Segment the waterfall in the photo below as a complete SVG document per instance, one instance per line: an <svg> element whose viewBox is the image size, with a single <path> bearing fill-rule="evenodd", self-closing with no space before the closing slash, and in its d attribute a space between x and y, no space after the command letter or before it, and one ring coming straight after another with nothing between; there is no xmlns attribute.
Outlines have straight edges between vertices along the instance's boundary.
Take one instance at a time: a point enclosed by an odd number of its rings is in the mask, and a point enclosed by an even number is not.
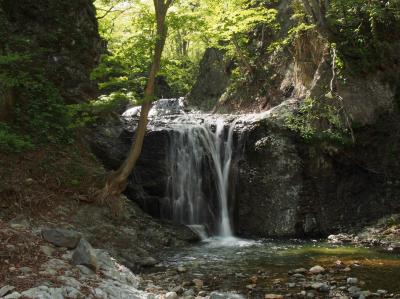
<svg viewBox="0 0 400 299"><path fill-rule="evenodd" d="M206 225L212 223L217 226L214 230L220 237L231 237L233 234L230 221L228 201L229 179L233 149L233 137L234 123L230 125L225 123L222 119L217 119L214 126L206 122L199 124L175 124L171 131L170 155L169 159L170 173L168 188L169 194L169 204L171 217L177 222L186 224L195 227L199 225Z"/></svg>

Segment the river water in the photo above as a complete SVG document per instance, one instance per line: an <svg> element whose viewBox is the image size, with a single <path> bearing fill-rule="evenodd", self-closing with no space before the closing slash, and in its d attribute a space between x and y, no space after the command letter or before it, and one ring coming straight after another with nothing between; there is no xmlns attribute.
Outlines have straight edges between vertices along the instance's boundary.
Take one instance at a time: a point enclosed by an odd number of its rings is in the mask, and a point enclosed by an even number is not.
<svg viewBox="0 0 400 299"><path fill-rule="evenodd" d="M330 287L337 289L350 287L346 282L348 277L355 277L360 282L356 285L362 290L373 292L384 289L390 293L400 294L400 255L362 247L332 245L322 241L288 240L283 241L271 240L260 240L256 241L233 238L212 238L190 247L169 250L160 254L159 259L163 261L146 277L156 281L167 289L177 285L184 285L196 278L204 282L203 290L210 292L216 291L242 294L246 298L263 298L266 293L284 294L296 294L310 287L306 285L318 281L327 282ZM321 277L304 274L305 279L293 279L289 272L299 268L309 269L316 265L322 265L327 271ZM181 273L176 269L184 267L186 271Z"/></svg>

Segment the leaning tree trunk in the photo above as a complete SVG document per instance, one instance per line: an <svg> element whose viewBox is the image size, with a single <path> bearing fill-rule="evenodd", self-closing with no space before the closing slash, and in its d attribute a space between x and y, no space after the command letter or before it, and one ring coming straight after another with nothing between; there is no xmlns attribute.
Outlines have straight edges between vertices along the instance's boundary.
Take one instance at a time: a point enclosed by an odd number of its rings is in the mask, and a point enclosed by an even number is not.
<svg viewBox="0 0 400 299"><path fill-rule="evenodd" d="M118 198L121 193L125 190L128 178L132 171L141 153L144 138L148 121L148 114L152 106L152 102L154 98L155 80L161 64L161 58L167 35L167 28L165 21L168 9L172 3L173 0L153 0L156 14L157 32L153 59L144 95L144 100L142 104L138 126L135 133L134 141L126 159L118 170L110 174L107 179L104 187L100 193L100 199L102 202Z"/></svg>

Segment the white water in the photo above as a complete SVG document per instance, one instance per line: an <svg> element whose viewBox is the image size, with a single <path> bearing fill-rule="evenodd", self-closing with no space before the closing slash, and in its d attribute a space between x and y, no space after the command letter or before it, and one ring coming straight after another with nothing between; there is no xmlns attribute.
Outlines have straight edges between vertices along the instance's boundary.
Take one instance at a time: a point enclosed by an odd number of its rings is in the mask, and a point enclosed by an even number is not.
<svg viewBox="0 0 400 299"><path fill-rule="evenodd" d="M233 149L233 133L234 125L226 124L223 119L217 119L214 126L206 122L199 124L175 124L171 133L170 156L170 175L169 190L172 212L172 218L176 221L193 226L206 225L213 221L217 223L217 235L223 237L233 237L228 203L229 179ZM206 192L209 188L214 189L219 211L214 211L213 199L207 198Z"/></svg>

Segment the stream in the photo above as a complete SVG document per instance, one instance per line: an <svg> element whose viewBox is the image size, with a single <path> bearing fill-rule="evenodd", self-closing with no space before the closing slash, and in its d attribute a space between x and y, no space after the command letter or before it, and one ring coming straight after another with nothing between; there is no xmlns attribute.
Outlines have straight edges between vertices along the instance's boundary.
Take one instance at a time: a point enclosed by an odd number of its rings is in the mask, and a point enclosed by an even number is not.
<svg viewBox="0 0 400 299"><path fill-rule="evenodd" d="M211 238L191 247L169 250L160 254L159 260L164 261L148 273L144 274L145 281L151 280L168 290L179 290L179 286L189 287L189 294L192 286L195 294L200 290L211 293L215 291L231 294L241 294L245 298L262 298L269 293L295 296L305 290L320 298L328 297L328 293L313 289L313 284L320 282L327 285L334 294L345 296L349 294L349 290L353 285L355 291L376 294L387 292L386 296L391 298L400 293L400 255L362 247L332 245L322 241L290 240L281 241L273 240L265 240L253 241L234 238ZM320 275L313 275L303 270L294 271L300 268L309 269L317 264L323 267L327 270ZM348 283L348 278L357 278L357 283ZM201 288L197 287L198 281L203 282Z"/></svg>

